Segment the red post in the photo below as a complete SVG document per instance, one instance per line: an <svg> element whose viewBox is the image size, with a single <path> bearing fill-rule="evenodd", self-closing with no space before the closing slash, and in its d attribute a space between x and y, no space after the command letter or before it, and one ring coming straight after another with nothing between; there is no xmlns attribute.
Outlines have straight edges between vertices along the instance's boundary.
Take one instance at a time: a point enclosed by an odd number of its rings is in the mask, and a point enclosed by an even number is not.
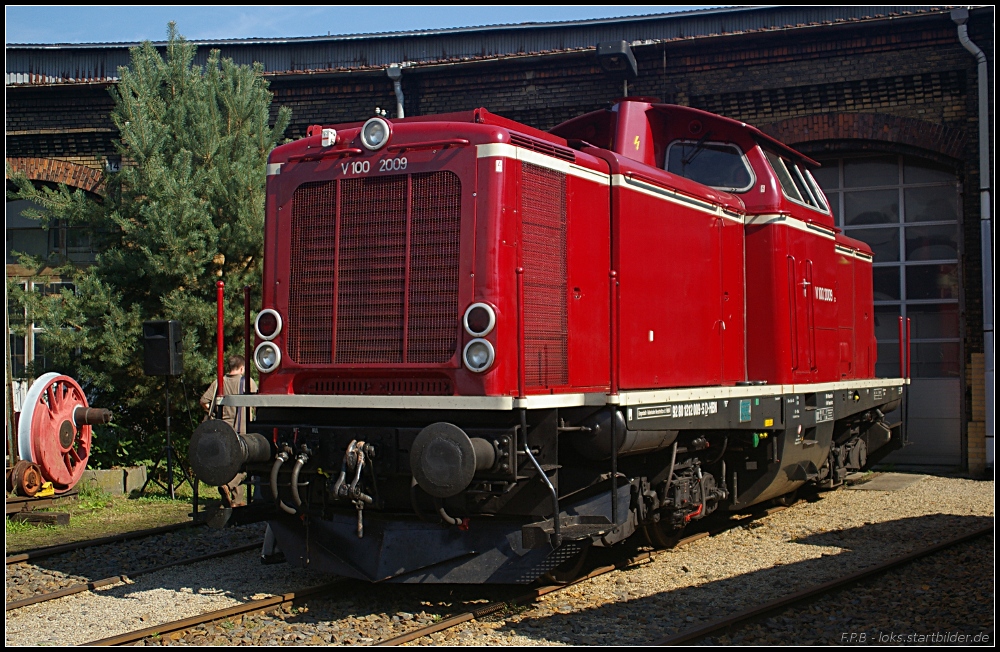
<svg viewBox="0 0 1000 652"><path fill-rule="evenodd" d="M911 322L910 318L906 318L906 374L905 378L909 380L911 376L911 370L910 366L911 362L911 352L910 348L911 332L910 330L911 326Z"/></svg>
<svg viewBox="0 0 1000 652"><path fill-rule="evenodd" d="M251 350L251 322L250 299L250 285L244 286L244 327L245 357L244 376L243 381L245 394L250 394L250 372Z"/></svg>
<svg viewBox="0 0 1000 652"><path fill-rule="evenodd" d="M217 396L224 396L224 286L224 282L218 280L217 284L217 341L218 345L217 360Z"/></svg>
<svg viewBox="0 0 1000 652"><path fill-rule="evenodd" d="M900 315L898 323L899 349L899 372L901 378L906 378L906 359L905 352L907 349L904 333L904 318Z"/></svg>

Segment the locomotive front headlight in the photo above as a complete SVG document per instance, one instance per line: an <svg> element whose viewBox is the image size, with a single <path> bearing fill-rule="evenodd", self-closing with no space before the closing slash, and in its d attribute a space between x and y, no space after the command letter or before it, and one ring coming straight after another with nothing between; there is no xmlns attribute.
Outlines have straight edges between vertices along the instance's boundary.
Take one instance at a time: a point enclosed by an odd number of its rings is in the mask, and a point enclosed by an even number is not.
<svg viewBox="0 0 1000 652"><path fill-rule="evenodd" d="M372 151L380 149L388 142L391 132L390 124L386 120L377 117L373 117L364 124L361 131L361 138L363 146Z"/></svg>
<svg viewBox="0 0 1000 652"><path fill-rule="evenodd" d="M270 342L263 342L256 347L253 358L258 369L263 373L268 373L274 370L280 365L281 359L280 351L277 346Z"/></svg>
<svg viewBox="0 0 1000 652"><path fill-rule="evenodd" d="M259 339L271 341L280 333L282 326L282 320L280 314L272 309L265 309L260 312L255 321L255 331Z"/></svg>
<svg viewBox="0 0 1000 652"><path fill-rule="evenodd" d="M463 317L463 324L466 332L475 337L484 337L492 330L496 322L496 317L493 308L487 304L483 303L474 303L466 311Z"/></svg>
<svg viewBox="0 0 1000 652"><path fill-rule="evenodd" d="M466 367L471 371L478 373L483 372L490 368L495 358L494 348L490 342L480 337L469 342L465 347L463 353L463 360Z"/></svg>

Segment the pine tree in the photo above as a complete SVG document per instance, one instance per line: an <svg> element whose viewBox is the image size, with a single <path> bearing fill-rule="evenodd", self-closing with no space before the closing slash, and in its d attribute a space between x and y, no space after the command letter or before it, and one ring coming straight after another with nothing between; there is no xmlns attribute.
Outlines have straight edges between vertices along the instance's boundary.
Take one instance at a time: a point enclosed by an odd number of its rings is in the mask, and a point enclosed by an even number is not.
<svg viewBox="0 0 1000 652"><path fill-rule="evenodd" d="M195 64L196 46L187 42L170 22L165 59L149 41L131 50L130 66L119 68L119 83L110 90L116 104L111 116L122 137L116 146L123 160L119 173L105 173L105 197L97 202L78 190L35 188L26 178L13 175L18 191L11 198L30 200L43 208L32 216L44 221L61 220L72 226L85 226L98 253L96 264L84 269L62 269L72 276L77 291L54 297L27 296L8 283L10 298L24 302L31 320L42 326L49 367L74 377L89 390L92 405L111 409L116 415L109 429L97 434L91 461L106 464L155 458L164 441L163 378L143 376L142 321L158 319L178 319L183 327L184 383L172 383L172 430L178 450L183 451L193 423L203 414L196 401L215 372L216 323L215 284L220 280L226 283L226 353L243 353L243 286L251 286L251 305L260 305L266 159L287 128L291 112L283 106L272 127L269 123L271 96L260 65L238 65L212 50L204 66Z"/></svg>

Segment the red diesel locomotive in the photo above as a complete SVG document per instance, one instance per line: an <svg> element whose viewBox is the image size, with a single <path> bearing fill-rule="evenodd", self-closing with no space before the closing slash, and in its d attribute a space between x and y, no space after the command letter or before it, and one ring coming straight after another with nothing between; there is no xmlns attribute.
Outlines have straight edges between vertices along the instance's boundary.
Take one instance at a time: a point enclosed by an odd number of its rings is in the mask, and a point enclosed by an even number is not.
<svg viewBox="0 0 1000 652"><path fill-rule="evenodd" d="M255 322L259 394L222 397L222 404L256 408L247 436L216 420L201 425L191 441L191 461L200 479L222 486L243 470L262 479L264 499L241 509L264 511L280 550L292 564L371 581L527 583L594 546L612 546L642 529L653 544L666 545L688 522L789 495L805 484L828 489L901 442L901 426L885 418L902 400L906 379L876 379L871 249L836 229L828 202L808 170L818 164L749 125L691 108L626 97L610 109L591 112L544 132L479 109L451 114L310 128L306 138L275 148L268 163L263 307Z"/></svg>

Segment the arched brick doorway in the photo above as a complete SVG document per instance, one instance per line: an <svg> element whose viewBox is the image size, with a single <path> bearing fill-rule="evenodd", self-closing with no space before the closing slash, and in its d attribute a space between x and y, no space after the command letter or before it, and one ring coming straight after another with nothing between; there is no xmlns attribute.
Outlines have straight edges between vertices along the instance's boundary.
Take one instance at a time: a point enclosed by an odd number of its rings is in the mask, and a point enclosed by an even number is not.
<svg viewBox="0 0 1000 652"><path fill-rule="evenodd" d="M837 224L848 235L870 244L875 254L874 274L878 349L878 376L899 376L898 317L910 318L912 327L910 400L907 417L910 446L889 456L885 461L904 464L961 467L965 464L964 399L964 316L961 170L958 163L965 138L962 132L925 121L878 114L826 114L784 120L764 127L767 132L803 151L824 165L815 175L830 200Z"/></svg>

